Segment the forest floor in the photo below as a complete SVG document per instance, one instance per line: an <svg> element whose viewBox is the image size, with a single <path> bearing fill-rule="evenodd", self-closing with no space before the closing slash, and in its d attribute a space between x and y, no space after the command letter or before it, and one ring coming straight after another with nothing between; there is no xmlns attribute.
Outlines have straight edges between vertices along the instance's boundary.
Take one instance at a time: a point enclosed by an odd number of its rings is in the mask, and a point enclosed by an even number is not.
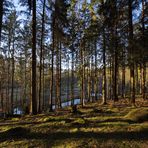
<svg viewBox="0 0 148 148"><path fill-rule="evenodd" d="M34 147L48 148L52 147L67 148L77 148L75 147L84 148L119 148L148 148L148 101L140 102L142 101L137 101L137 106L135 107L129 106L127 101L121 100L119 103L113 104L110 102L106 105L102 106L97 102L88 104L83 108L78 107L78 113L76 114L71 113L71 108L66 108L62 110L58 110L54 112L46 114L35 115L35 116L28 115L18 118L0 119L0 148L7 147L7 148Z"/></svg>

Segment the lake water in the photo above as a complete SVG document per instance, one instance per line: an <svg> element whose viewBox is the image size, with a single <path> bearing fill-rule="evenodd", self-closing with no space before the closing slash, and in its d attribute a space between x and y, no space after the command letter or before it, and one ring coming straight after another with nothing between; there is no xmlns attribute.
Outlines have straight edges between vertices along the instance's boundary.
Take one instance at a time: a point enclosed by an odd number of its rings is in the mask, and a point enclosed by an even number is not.
<svg viewBox="0 0 148 148"><path fill-rule="evenodd" d="M19 108L14 108L14 112L13 110L14 114L15 115L22 115L23 113L23 111Z"/></svg>
<svg viewBox="0 0 148 148"><path fill-rule="evenodd" d="M65 102L64 102L60 105L62 105L62 108L69 106L71 106L72 102L73 101L67 101ZM80 99L74 99L74 105L76 105L80 104ZM55 105L53 105L53 109L55 109Z"/></svg>
<svg viewBox="0 0 148 148"><path fill-rule="evenodd" d="M23 113L24 112L20 109L22 108L14 108L14 115L22 115ZM66 101L68 102L64 102L60 105L62 105L62 108L69 106L71 106L72 101ZM80 104L80 99L74 99L74 105ZM55 109L55 105L53 105L53 109Z"/></svg>

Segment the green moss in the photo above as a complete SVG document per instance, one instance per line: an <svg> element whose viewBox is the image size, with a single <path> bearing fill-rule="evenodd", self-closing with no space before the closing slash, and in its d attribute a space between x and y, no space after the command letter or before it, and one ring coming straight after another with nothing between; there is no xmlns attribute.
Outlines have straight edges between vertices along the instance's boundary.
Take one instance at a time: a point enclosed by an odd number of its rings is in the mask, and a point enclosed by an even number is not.
<svg viewBox="0 0 148 148"><path fill-rule="evenodd" d="M68 131L71 133L79 131L78 130L78 128L73 128Z"/></svg>
<svg viewBox="0 0 148 148"><path fill-rule="evenodd" d="M0 132L3 132L8 130L12 128L12 126L1 126L0 128Z"/></svg>
<svg viewBox="0 0 148 148"><path fill-rule="evenodd" d="M17 118L13 118L10 120L15 121L19 121L21 119Z"/></svg>
<svg viewBox="0 0 148 148"><path fill-rule="evenodd" d="M117 108L109 108L111 109L107 109L106 112L114 113L118 113L119 111L119 109Z"/></svg>
<svg viewBox="0 0 148 148"><path fill-rule="evenodd" d="M111 126L124 126L130 124L126 122L103 122L105 123L100 123L100 125L104 125L104 126L108 125Z"/></svg>
<svg viewBox="0 0 148 148"><path fill-rule="evenodd" d="M77 118L74 120L75 121L71 123L74 125L81 125L85 124L85 120L81 118Z"/></svg>
<svg viewBox="0 0 148 148"><path fill-rule="evenodd" d="M147 111L148 111L146 107L139 108L137 109L129 107L119 107L115 106L111 108L109 105L101 106L96 103L94 104L92 103L83 108L78 107L78 108L82 114L74 114L70 113L70 107L69 112L61 111L54 112L46 114L42 114L34 116L25 116L21 118L16 118L3 121L0 121L0 147L45 147L74 148L78 147L82 148L89 147L98 147L102 148L107 147L122 147L120 148L132 147L136 148L147 147L148 143L146 140L146 132L144 132L148 130L148 123L146 119ZM135 139L129 141L130 137L134 137ZM142 121L144 123L139 123ZM121 137L119 136L121 132Z"/></svg>
<svg viewBox="0 0 148 148"><path fill-rule="evenodd" d="M134 109L129 112L124 118L135 122L141 122L148 121L148 108L137 108L139 109Z"/></svg>

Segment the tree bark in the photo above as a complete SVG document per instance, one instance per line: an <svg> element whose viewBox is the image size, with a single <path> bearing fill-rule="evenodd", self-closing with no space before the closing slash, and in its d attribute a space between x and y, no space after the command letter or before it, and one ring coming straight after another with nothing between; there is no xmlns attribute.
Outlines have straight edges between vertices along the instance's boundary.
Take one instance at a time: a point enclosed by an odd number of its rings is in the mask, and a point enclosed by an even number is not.
<svg viewBox="0 0 148 148"><path fill-rule="evenodd" d="M3 4L4 0L0 0L0 44L1 42L1 34L2 26L3 14Z"/></svg>
<svg viewBox="0 0 148 148"><path fill-rule="evenodd" d="M71 76L71 104L73 107L74 103L74 49L72 49L72 63Z"/></svg>
<svg viewBox="0 0 148 148"><path fill-rule="evenodd" d="M142 68L143 69L142 72L143 72L142 75L143 79L142 84L142 94L144 101L146 98L146 63L143 59L142 64L143 65ZM145 0L142 0L142 31L143 45L145 49L145 21L144 23L145 17L145 2L146 4Z"/></svg>
<svg viewBox="0 0 148 148"><path fill-rule="evenodd" d="M39 79L39 94L38 109L38 113L41 113L42 108L42 104L40 104L44 101L41 102L41 97L42 99L41 95L42 91L42 76L43 64L42 60L43 62L43 47L44 35L45 17L44 19L45 15L45 8L46 0L44 0L43 4L43 8L42 21L41 37L41 42L40 57L40 64Z"/></svg>
<svg viewBox="0 0 148 148"><path fill-rule="evenodd" d="M53 87L54 83L53 80L54 82L54 50L55 46L54 48L55 44L54 46L55 42L54 44L55 40L55 36L54 32L55 26L55 21L53 17L52 31L52 52L51 50L52 54L52 55L51 59L52 57L51 64L51 76L50 91L50 111L53 111L53 89L54 85Z"/></svg>
<svg viewBox="0 0 148 148"><path fill-rule="evenodd" d="M125 98L125 65L123 63L122 68L122 98Z"/></svg>
<svg viewBox="0 0 148 148"><path fill-rule="evenodd" d="M32 22L32 91L31 106L31 114L36 115L37 113L37 105L36 90L36 0L33 0L33 8L32 15L33 13Z"/></svg>
<svg viewBox="0 0 148 148"><path fill-rule="evenodd" d="M132 0L128 0L128 9L129 17L128 21L129 25L129 44L130 58L131 64L130 62L131 66L130 69L130 73L131 81L130 79L131 87L130 85L131 89L130 98L130 101L134 106L135 102L135 71L134 73L135 65L133 55L134 54L133 47L133 25L132 10Z"/></svg>
<svg viewBox="0 0 148 148"><path fill-rule="evenodd" d="M107 103L106 100L106 41L105 34L105 30L103 27L103 82L102 89L103 87L102 92L102 104L106 104Z"/></svg>
<svg viewBox="0 0 148 148"><path fill-rule="evenodd" d="M12 58L12 67L11 80L11 113L13 116L14 104L14 77L15 67L14 63L15 65L14 56L14 42L13 40L13 45Z"/></svg>
<svg viewBox="0 0 148 148"><path fill-rule="evenodd" d="M85 83L84 85L85 81L85 71L84 58L84 50L83 52L84 49L81 49L81 63L82 61L81 68L82 73L81 80L81 102L82 108L85 104L85 99L84 101L85 97L84 99L85 93ZM81 47L83 48L83 46Z"/></svg>
<svg viewBox="0 0 148 148"><path fill-rule="evenodd" d="M95 79L94 86L95 100L96 102L97 98L97 85L98 81L97 72L97 43L96 39L94 43L95 49L95 76L94 81Z"/></svg>

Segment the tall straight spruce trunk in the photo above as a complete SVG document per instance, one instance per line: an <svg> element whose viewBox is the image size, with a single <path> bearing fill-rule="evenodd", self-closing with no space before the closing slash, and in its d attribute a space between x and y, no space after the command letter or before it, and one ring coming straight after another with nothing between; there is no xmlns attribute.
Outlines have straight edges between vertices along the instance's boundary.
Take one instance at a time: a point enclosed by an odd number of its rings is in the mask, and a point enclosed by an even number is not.
<svg viewBox="0 0 148 148"><path fill-rule="evenodd" d="M33 8L32 15L33 13L32 22L32 91L31 106L31 113L34 115L38 114L37 113L37 106L36 91L36 0L33 0Z"/></svg>
<svg viewBox="0 0 148 148"><path fill-rule="evenodd" d="M134 73L135 66L134 59L133 55L134 57L133 42L133 25L132 10L132 0L128 0L128 10L129 16L128 20L129 26L129 45L130 59L131 63L129 64L131 64L130 69L130 85L131 83L130 87L131 89L130 96L130 101L133 106L135 103L135 71Z"/></svg>
<svg viewBox="0 0 148 148"><path fill-rule="evenodd" d="M42 109L42 107L43 99L41 102L42 95L41 97L42 91L42 78L43 64L43 48L44 34L45 19L44 16L45 18L45 8L46 0L44 0L43 4L43 8L42 21L41 36L41 43L40 47L41 45L40 54L40 62L39 77L39 93L38 108L38 113L41 113Z"/></svg>
<svg viewBox="0 0 148 148"><path fill-rule="evenodd" d="M0 0L0 43L1 41L1 32L2 26L3 14L3 4L4 0Z"/></svg>
<svg viewBox="0 0 148 148"><path fill-rule="evenodd" d="M106 100L106 44L105 33L105 29L103 29L103 84L102 88L103 86L102 95L102 104L106 104L107 103Z"/></svg>

